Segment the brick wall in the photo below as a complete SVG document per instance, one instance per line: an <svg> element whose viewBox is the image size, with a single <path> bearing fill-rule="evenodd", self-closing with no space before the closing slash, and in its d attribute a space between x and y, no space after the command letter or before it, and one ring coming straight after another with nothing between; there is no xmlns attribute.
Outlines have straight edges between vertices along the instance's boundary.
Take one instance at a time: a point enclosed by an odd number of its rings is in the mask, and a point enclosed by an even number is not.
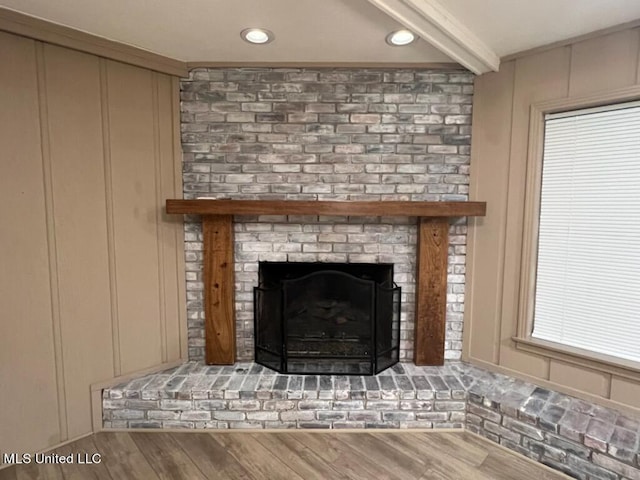
<svg viewBox="0 0 640 480"><path fill-rule="evenodd" d="M464 71L419 70L279 69L194 69L181 84L182 138L184 157L184 198L204 197L241 199L425 201L467 200L473 75ZM310 217L293 216L243 217L235 218L237 343L237 359L246 360L253 358L253 287L257 285L258 261L394 262L394 280L402 287L401 360L412 359L415 282L416 218ZM462 218L451 226L447 307L446 359L460 359L464 299L466 224ZM204 350L201 224L195 219L188 219L185 228L187 272L187 298L190 360L202 359Z"/></svg>

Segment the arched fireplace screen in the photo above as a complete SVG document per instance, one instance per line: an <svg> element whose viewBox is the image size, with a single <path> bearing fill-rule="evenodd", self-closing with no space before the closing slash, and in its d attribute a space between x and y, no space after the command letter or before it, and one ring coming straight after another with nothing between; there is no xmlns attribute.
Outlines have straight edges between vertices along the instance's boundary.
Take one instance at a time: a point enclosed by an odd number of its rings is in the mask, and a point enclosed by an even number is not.
<svg viewBox="0 0 640 480"><path fill-rule="evenodd" d="M393 266L389 264L339 264L262 262L259 267L260 285L254 289L255 352L256 362L283 373L308 374L346 374L371 375L379 372L398 362L400 330L400 288L393 283Z"/></svg>

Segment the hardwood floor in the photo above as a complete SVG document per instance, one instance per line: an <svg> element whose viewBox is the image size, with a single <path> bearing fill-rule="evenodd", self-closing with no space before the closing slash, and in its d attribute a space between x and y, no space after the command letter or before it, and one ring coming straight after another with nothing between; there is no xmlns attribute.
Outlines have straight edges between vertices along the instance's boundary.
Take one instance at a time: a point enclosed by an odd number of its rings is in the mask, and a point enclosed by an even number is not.
<svg viewBox="0 0 640 480"><path fill-rule="evenodd" d="M551 480L568 478L502 449L469 433L459 432L440 433L395 431L391 432L317 432L289 431L273 433L233 432L229 433L119 432L105 432L90 436L55 450L51 453L73 458L75 463L41 464L23 464L0 470L0 480L19 480L50 479L54 480L117 479L217 479L262 479L277 480L346 479L459 480L522 479ZM96 453L100 453L101 463L78 464L78 458L86 462Z"/></svg>

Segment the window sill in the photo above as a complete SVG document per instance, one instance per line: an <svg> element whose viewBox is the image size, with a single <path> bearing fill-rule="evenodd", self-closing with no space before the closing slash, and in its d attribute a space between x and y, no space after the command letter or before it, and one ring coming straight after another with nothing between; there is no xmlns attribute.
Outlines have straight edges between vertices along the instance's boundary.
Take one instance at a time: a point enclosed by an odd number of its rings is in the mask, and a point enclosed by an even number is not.
<svg viewBox="0 0 640 480"><path fill-rule="evenodd" d="M615 357L557 343L528 337L512 337L517 349L549 357L569 363L571 363L597 370L614 374L636 380L640 379L640 363Z"/></svg>

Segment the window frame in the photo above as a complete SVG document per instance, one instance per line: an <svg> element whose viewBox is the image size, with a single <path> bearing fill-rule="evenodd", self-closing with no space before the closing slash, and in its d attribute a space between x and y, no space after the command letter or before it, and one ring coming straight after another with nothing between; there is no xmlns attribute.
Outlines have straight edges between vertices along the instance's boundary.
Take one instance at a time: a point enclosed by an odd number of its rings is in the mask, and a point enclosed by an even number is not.
<svg viewBox="0 0 640 480"><path fill-rule="evenodd" d="M570 97L535 103L530 108L528 147L526 163L526 176L520 283L516 332L512 339L518 349L558 359L564 361L637 380L640 376L640 363L554 342L532 338L536 280L540 207L545 126L545 115L640 100L640 85L631 87L607 91L585 96Z"/></svg>

